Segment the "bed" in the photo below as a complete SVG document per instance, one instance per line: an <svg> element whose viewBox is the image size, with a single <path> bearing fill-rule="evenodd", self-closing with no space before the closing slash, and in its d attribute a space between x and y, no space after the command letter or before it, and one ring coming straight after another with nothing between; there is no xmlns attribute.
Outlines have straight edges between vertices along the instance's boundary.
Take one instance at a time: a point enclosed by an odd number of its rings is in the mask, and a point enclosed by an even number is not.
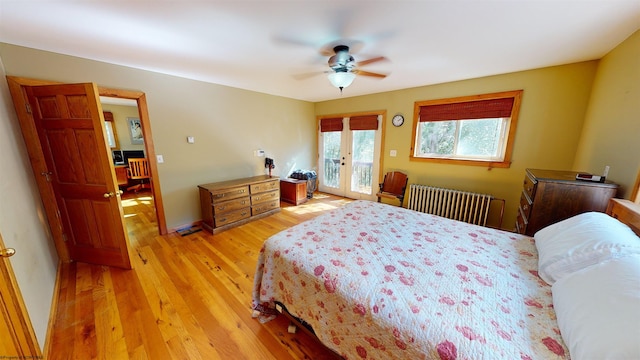
<svg viewBox="0 0 640 360"><path fill-rule="evenodd" d="M253 305L263 323L274 317L276 304L282 304L291 315L307 323L321 342L346 359L569 359L574 344L565 341L554 310L553 286L566 281L563 274L557 279L544 279L540 275L538 250L533 238L504 231L486 228L370 201L355 201L274 235L265 242L259 256L254 282ZM563 229L547 232L547 243L555 244ZM551 247L544 260L557 266L553 251L568 251ZM640 298L633 294L629 300L630 316L636 316L634 308ZM630 241L637 241L637 263L640 264L640 240L629 229ZM574 299L565 295L563 302L571 311ZM564 323L575 323L575 318L570 316ZM604 262L591 256L589 261ZM579 342L586 336L578 333ZM558 270L552 266L548 274ZM571 315L581 317L584 312Z"/></svg>

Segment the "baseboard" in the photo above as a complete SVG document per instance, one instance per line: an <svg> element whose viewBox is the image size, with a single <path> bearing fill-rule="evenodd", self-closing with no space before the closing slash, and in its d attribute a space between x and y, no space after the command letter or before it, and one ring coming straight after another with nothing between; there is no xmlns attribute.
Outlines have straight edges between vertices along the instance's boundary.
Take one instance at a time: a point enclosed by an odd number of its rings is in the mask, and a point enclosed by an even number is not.
<svg viewBox="0 0 640 360"><path fill-rule="evenodd" d="M57 268L52 300L47 328L43 350L44 359L48 359L51 358L51 342L53 335L53 329L58 308L59 304L59 299L61 284L61 279L62 263L59 259Z"/></svg>

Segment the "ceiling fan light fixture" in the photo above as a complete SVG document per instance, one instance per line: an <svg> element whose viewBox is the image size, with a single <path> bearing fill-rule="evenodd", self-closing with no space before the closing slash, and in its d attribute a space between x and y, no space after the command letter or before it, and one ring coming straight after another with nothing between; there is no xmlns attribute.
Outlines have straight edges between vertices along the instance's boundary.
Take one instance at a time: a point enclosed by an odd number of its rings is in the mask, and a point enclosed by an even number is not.
<svg viewBox="0 0 640 360"><path fill-rule="evenodd" d="M348 72L333 72L328 75L328 79L334 87L341 89L348 87L352 83L356 76L354 73Z"/></svg>

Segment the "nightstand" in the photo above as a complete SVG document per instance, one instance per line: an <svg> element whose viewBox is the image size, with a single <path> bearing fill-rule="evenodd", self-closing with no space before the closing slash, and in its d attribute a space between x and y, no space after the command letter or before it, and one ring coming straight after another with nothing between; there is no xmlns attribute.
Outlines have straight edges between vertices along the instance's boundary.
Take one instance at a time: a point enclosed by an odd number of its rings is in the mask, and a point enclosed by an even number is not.
<svg viewBox="0 0 640 360"><path fill-rule="evenodd" d="M281 179L280 182L281 200L293 204L298 205L307 201L307 189L306 191L307 180L301 180L288 178L286 179Z"/></svg>

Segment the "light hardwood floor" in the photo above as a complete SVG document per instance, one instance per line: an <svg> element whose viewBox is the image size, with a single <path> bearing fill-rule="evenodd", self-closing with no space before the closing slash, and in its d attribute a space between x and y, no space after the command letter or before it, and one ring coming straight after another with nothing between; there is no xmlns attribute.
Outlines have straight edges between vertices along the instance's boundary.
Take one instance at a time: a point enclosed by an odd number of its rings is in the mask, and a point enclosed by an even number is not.
<svg viewBox="0 0 640 360"><path fill-rule="evenodd" d="M300 330L296 335L287 333L288 322L283 315L263 325L251 317L251 295L255 268L260 246L269 236L330 209L344 205L351 200L317 193L311 201L295 207L282 202L282 212L214 235L203 231L184 236L175 233L164 236L157 235L152 198L144 193L136 198L123 198L127 227L134 254L132 271L80 263L64 264L61 270L61 282L48 359L336 359L340 358Z"/></svg>

